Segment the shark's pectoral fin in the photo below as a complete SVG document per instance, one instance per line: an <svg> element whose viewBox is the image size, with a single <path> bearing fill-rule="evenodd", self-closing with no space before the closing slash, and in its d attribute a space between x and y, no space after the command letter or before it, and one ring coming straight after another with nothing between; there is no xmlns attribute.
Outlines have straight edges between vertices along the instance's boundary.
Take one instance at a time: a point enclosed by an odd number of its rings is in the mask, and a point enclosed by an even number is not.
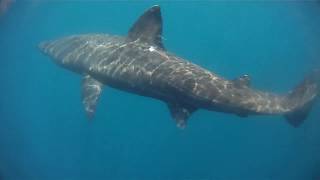
<svg viewBox="0 0 320 180"><path fill-rule="evenodd" d="M162 49L165 49L162 42L162 19L161 15L160 6L156 5L149 9L142 15L139 18L130 29L128 33L128 39L131 41L139 40L139 41L147 43L151 45L153 45Z"/></svg>
<svg viewBox="0 0 320 180"><path fill-rule="evenodd" d="M182 129L186 127L187 121L187 120L196 109L196 108L184 106L177 103L168 103L168 107L170 111L172 117L173 117L177 124L177 128L178 127Z"/></svg>
<svg viewBox="0 0 320 180"><path fill-rule="evenodd" d="M243 75L233 80L234 85L238 87L249 87L251 83L251 81L249 75Z"/></svg>
<svg viewBox="0 0 320 180"><path fill-rule="evenodd" d="M103 84L98 81L94 79L89 75L85 75L83 78L82 83L82 102L84 105L86 113L90 119L91 118L95 115L94 114L96 109L96 105L102 91L102 88Z"/></svg>

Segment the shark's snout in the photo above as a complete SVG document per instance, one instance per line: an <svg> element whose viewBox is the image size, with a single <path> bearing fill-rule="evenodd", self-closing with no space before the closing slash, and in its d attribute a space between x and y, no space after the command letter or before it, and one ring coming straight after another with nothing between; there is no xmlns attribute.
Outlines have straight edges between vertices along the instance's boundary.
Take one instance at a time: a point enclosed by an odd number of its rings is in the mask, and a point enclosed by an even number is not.
<svg viewBox="0 0 320 180"><path fill-rule="evenodd" d="M42 41L44 42L40 42L38 45L38 47L43 53L47 53L48 51L48 47L50 46L51 42L52 41Z"/></svg>
<svg viewBox="0 0 320 180"><path fill-rule="evenodd" d="M55 41L43 41L38 44L38 47L44 55L51 57L50 59L55 63L60 64L61 64L60 60L57 57L57 49L53 48L54 44L55 46Z"/></svg>

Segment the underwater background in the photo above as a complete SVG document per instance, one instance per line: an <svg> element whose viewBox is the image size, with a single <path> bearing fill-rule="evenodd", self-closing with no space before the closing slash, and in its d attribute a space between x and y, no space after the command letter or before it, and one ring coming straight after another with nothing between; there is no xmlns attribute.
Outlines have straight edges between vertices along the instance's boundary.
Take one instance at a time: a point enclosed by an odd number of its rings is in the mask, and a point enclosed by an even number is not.
<svg viewBox="0 0 320 180"><path fill-rule="evenodd" d="M125 35L132 24L145 10L155 4L161 5L164 24L164 44L169 51L227 78L232 79L244 74L250 74L253 88L284 94L302 80L305 74L315 68L320 67L320 2L312 1L170 1L90 1L78 0L72 1L58 0L44 1L36 0L22 1L16 0L0 17L0 180L54 180L59 179L72 180L83 179L134 180L314 180L320 179L320 103L316 104L304 124L298 128L293 128L281 116L253 116L243 118L232 115L200 110L193 114L184 130L178 129L170 116L167 106L162 102L109 88L105 88L98 105L95 118L91 121L87 120L81 100L81 77L57 66L37 48L39 42L73 34L90 33L105 33Z"/></svg>

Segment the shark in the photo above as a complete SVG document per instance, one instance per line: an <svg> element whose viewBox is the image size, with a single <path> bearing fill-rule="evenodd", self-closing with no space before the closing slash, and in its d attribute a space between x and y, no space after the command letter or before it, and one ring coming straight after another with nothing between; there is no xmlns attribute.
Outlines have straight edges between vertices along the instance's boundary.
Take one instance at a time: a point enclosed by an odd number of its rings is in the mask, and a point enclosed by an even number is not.
<svg viewBox="0 0 320 180"><path fill-rule="evenodd" d="M300 126L307 117L317 99L320 89L320 73L318 69L311 72L292 90L282 95L252 88L249 76L245 74L237 78L229 80L178 56L166 50L162 41L163 23L160 6L154 5L142 14L129 30L127 36L123 36L104 34L87 34L73 35L43 42L38 45L42 52L50 57L58 65L82 76L82 101L88 118L93 118L96 110L97 103L103 90L108 87L159 100L166 104L172 117L179 128L185 128L188 120L193 113L199 109L232 114L242 117L257 115L279 115L284 116L288 123L294 127Z"/></svg>

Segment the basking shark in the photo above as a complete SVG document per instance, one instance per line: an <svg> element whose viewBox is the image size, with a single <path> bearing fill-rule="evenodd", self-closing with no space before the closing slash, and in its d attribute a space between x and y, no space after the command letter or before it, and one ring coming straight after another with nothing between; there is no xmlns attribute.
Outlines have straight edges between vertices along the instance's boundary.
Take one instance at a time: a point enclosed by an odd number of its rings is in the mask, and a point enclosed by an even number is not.
<svg viewBox="0 0 320 180"><path fill-rule="evenodd" d="M100 94L105 86L160 100L166 103L172 117L176 122L178 127L182 128L186 126L187 120L194 112L200 109L234 114L243 117L251 115L283 115L292 126L298 127L306 118L320 91L320 71L316 70L309 74L295 89L284 95L279 95L250 88L250 76L244 75L232 80L228 80L214 73L177 56L167 51L162 41L162 20L160 7L156 5L144 12L130 29L126 37L103 34L92 34L74 35L51 41L42 42L39 46L43 52L53 58L54 62L62 67L82 75L82 101L88 116L93 117Z"/></svg>

